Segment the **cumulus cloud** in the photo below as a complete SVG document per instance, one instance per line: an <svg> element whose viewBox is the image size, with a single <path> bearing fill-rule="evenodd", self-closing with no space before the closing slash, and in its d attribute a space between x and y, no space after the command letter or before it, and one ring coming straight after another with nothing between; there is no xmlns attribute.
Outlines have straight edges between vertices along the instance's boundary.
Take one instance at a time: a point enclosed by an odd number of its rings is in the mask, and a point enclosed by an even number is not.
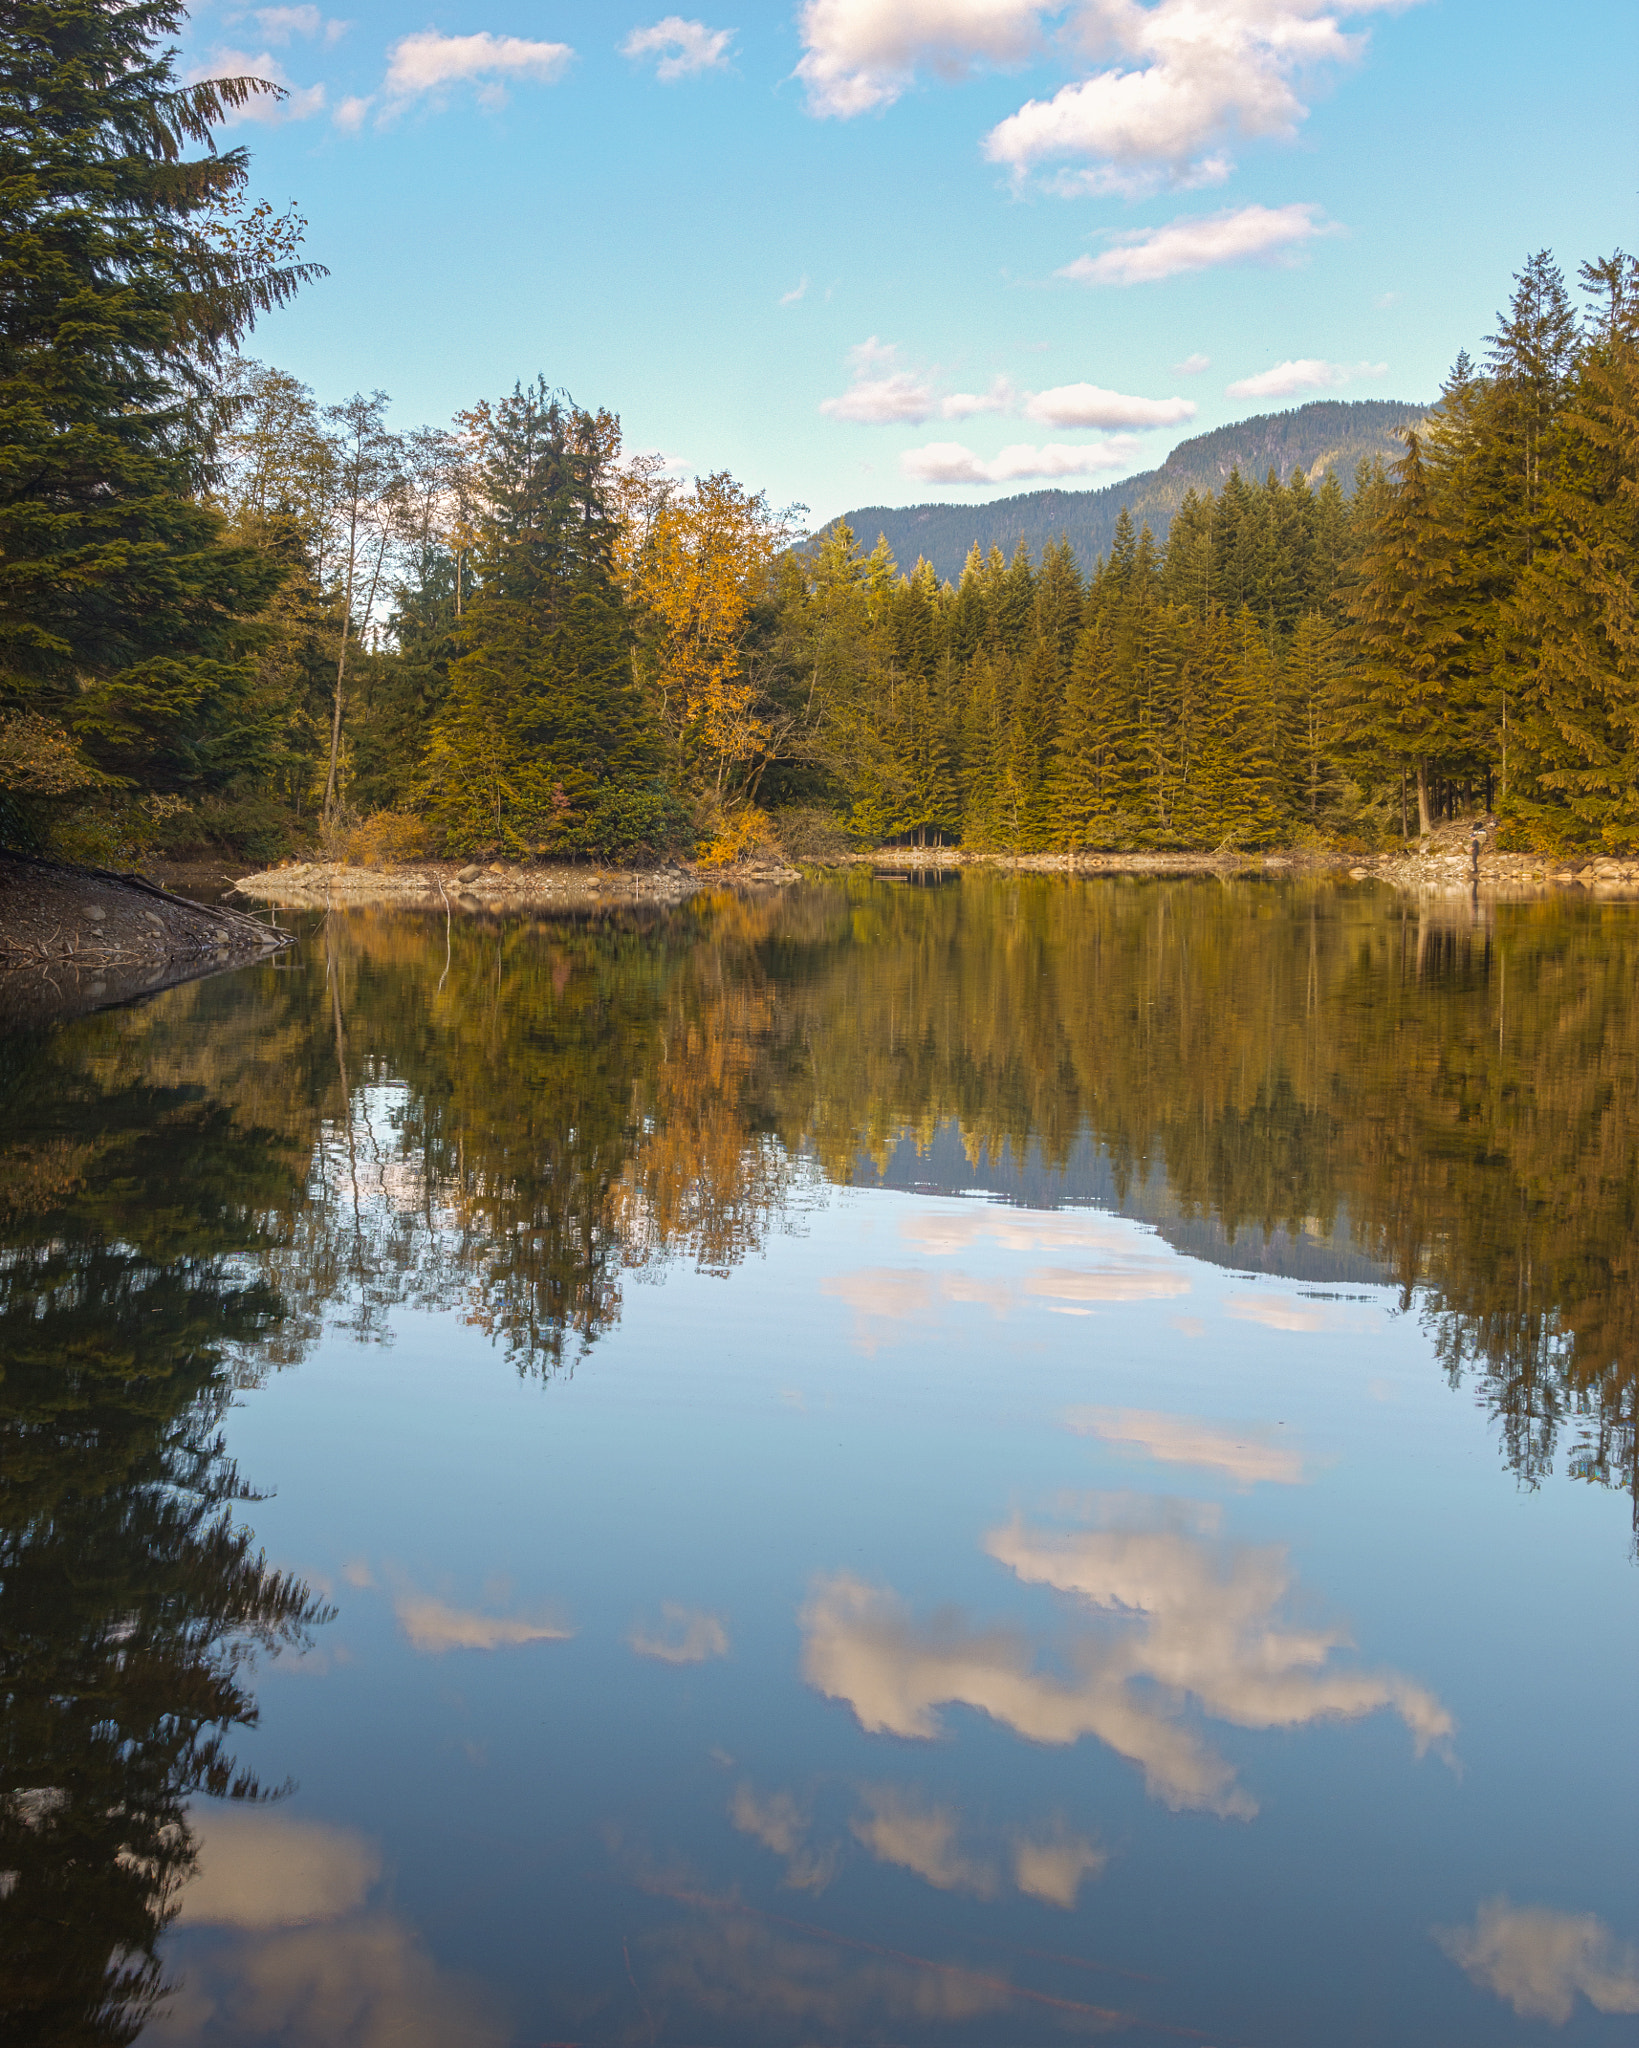
<svg viewBox="0 0 1639 2048"><path fill-rule="evenodd" d="M1196 403L1180 397L1150 399L1122 394L1084 382L1057 387L1030 395L1024 408L1027 417L1044 425L1060 428L1147 428L1177 424L1193 418L1198 410Z"/></svg>
<svg viewBox="0 0 1639 2048"><path fill-rule="evenodd" d="M875 334L848 351L852 378L850 389L839 396L822 401L819 409L824 416L843 421L868 424L919 423L930 417L937 403L927 377L900 367L900 352L895 344L881 342Z"/></svg>
<svg viewBox="0 0 1639 2048"><path fill-rule="evenodd" d="M1167 176L1178 182L1219 181L1232 166L1226 150L1236 140L1255 136L1291 140L1309 111L1299 91L1308 76L1358 60L1365 38L1347 33L1339 20L1397 0L1219 0L1207 9L1196 0L1089 0L1073 11L1072 35L1096 70L1043 100L1032 99L993 129L984 142L987 157L1018 174L1048 163L1091 162L1104 173L1104 188Z"/></svg>
<svg viewBox="0 0 1639 2048"><path fill-rule="evenodd" d="M734 1828L756 1840L786 1863L785 1885L815 1892L823 1891L835 1873L839 1857L834 1844L817 1853L809 1842L810 1819L793 1795L783 1790L761 1797L747 1782L736 1788L728 1813Z"/></svg>
<svg viewBox="0 0 1639 2048"><path fill-rule="evenodd" d="M901 455L901 469L906 476L920 483L985 484L1078 476L1124 467L1134 459L1137 445L1128 436L1090 444L1012 444L986 459L960 443L935 442Z"/></svg>
<svg viewBox="0 0 1639 2048"><path fill-rule="evenodd" d="M1302 1456L1266 1431L1216 1425L1191 1416L1136 1410L1085 1406L1067 1409L1064 1422L1071 1431L1132 1449L1153 1460L1220 1472L1242 1485L1303 1483Z"/></svg>
<svg viewBox="0 0 1639 2048"><path fill-rule="evenodd" d="M323 110L327 95L323 83L305 87L294 84L281 62L266 49L255 55L236 48L215 47L207 60L189 68L189 83L214 78L249 76L262 79L284 88L284 98L258 94L233 113L232 120L272 125L309 118Z"/></svg>
<svg viewBox="0 0 1639 2048"><path fill-rule="evenodd" d="M1108 1861L1106 1853L1081 1837L1061 1835L1038 1842L1021 1837L1015 1844L1014 1875L1017 1888L1023 1893L1068 1910L1074 1909L1082 1880L1101 1875Z"/></svg>
<svg viewBox="0 0 1639 2048"><path fill-rule="evenodd" d="M646 28L634 28L620 47L622 55L635 60L655 58L657 78L664 84L676 83L707 70L728 68L730 47L735 31L710 29L698 20L687 20L674 13Z"/></svg>
<svg viewBox="0 0 1639 2048"><path fill-rule="evenodd" d="M638 1627L628 1638L629 1645L637 1655L676 1665L690 1665L729 1655L729 1637L718 1616L665 1601L661 1608L663 1627L652 1632Z"/></svg>
<svg viewBox="0 0 1639 2048"><path fill-rule="evenodd" d="M1350 1670L1333 1661L1347 1639L1338 1631L1290 1627L1280 1614L1292 1586L1282 1549L1222 1546L1179 1530L1114 1529L1042 1534L1017 1521L988 1535L984 1548L1025 1583L1048 1585L1073 1598L1083 1623L1066 1650L1067 1675L1042 1667L1034 1646L1016 1630L974 1629L948 1611L920 1624L896 1594L843 1573L819 1582L802 1612L804 1677L824 1695L847 1701L865 1730L926 1739L939 1733L942 1706L965 1704L1036 1742L1067 1745L1090 1734L1139 1767L1152 1794L1171 1806L1249 1818L1257 1804L1235 1781L1234 1769L1181 1716L1191 1702L1204 1716L1248 1728L1294 1727L1390 1709L1410 1728L1419 1752L1449 1739L1454 1723L1436 1698L1400 1673Z"/></svg>
<svg viewBox="0 0 1639 2048"><path fill-rule="evenodd" d="M1231 383L1225 388L1228 396L1242 398L1284 397L1303 391L1332 388L1347 384L1358 377L1378 377L1386 374L1387 365L1366 363L1342 364L1312 358L1285 361L1257 374Z"/></svg>
<svg viewBox="0 0 1639 2048"><path fill-rule="evenodd" d="M403 37L391 50L383 89L390 105L399 105L463 82L477 82L481 101L493 105L504 99L504 81L513 80L552 83L561 77L575 55L570 45L481 32L449 37L428 29Z"/></svg>
<svg viewBox="0 0 1639 2048"><path fill-rule="evenodd" d="M1291 139L1307 117L1309 82L1361 58L1367 38L1344 28L1345 20L1409 0L1212 0L1011 0L821 0L807 0L798 19L805 53L797 66L812 114L844 119L889 107L923 75L958 81L982 65L1009 67L1055 47L1077 75L1046 98L1032 98L993 128L983 142L986 156L1018 177L1057 165L1053 181L1062 192L1147 190L1162 181L1183 185L1221 182L1232 168L1231 148L1247 138Z"/></svg>
<svg viewBox="0 0 1639 2048"><path fill-rule="evenodd" d="M805 52L795 71L805 85L809 110L816 115L846 118L887 107L911 87L920 68L947 80L963 78L979 63L1006 64L1022 62L1040 45L1042 14L1052 11L1037 0L897 0L890 7L879 0L805 0L798 23Z"/></svg>
<svg viewBox="0 0 1639 2048"><path fill-rule="evenodd" d="M191 1809L188 1826L198 1848L197 1870L180 1895L180 1919L184 1925L212 1925L254 1929L304 1925L337 1917L361 1905L380 1873L380 1856L364 1838L347 1829L292 1818L251 1807L200 1807Z"/></svg>
<svg viewBox="0 0 1639 2048"><path fill-rule="evenodd" d="M1158 228L1121 236L1101 254L1080 256L1055 274L1073 281L1093 285L1131 286L1240 262L1286 260L1318 236L1332 231L1314 204L1296 203L1273 209L1256 204L1212 215L1181 218Z"/></svg>
<svg viewBox="0 0 1639 2048"><path fill-rule="evenodd" d="M909 1869L938 1889L967 1891L981 1897L992 1896L996 1888L995 1872L963 1855L956 1846L959 1818L951 1809L929 1805L890 1786L861 1788L867 1811L850 1823L855 1837L881 1861Z"/></svg>
<svg viewBox="0 0 1639 2048"><path fill-rule="evenodd" d="M1573 1914L1542 1907L1516 1907L1500 1896L1481 1905L1473 1927L1434 1930L1437 1942L1477 1986L1509 2002L1520 2017L1542 2019L1561 2026L1571 2020L1578 1994L1597 2011L1610 2014L1639 2014L1639 1948L1619 1942L1594 1914Z"/></svg>
<svg viewBox="0 0 1639 2048"><path fill-rule="evenodd" d="M1211 358L1204 354L1197 352L1191 354L1182 361L1172 366L1174 374L1188 376L1198 375L1211 366Z"/></svg>
<svg viewBox="0 0 1639 2048"><path fill-rule="evenodd" d="M933 417L954 421L985 415L1019 413L1037 423L1058 428L1146 428L1175 424L1195 416L1196 403L1180 398L1153 399L1115 392L1084 382L1036 392L1018 390L1006 375L997 375L983 392L935 392L935 371L913 371L903 365L898 347L871 336L848 353L853 379L849 391L821 402L821 414L843 421L872 424L919 424Z"/></svg>
<svg viewBox="0 0 1639 2048"><path fill-rule="evenodd" d="M393 1596L395 1618L414 1649L425 1654L438 1655L461 1649L489 1651L541 1642L570 1640L574 1632L548 1620L490 1614L456 1607L433 1596L406 1589Z"/></svg>

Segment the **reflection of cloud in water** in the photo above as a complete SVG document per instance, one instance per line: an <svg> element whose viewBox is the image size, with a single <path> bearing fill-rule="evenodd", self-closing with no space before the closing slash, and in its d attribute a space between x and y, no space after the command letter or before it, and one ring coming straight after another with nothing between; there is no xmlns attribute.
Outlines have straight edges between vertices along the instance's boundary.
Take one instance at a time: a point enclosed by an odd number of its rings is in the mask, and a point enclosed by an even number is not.
<svg viewBox="0 0 1639 2048"><path fill-rule="evenodd" d="M1019 1891L1068 1910L1074 1907L1082 1879L1101 1875L1108 1861L1105 1853L1083 1838L1065 1835L1039 1841L1020 1838L1015 1845L1014 1874Z"/></svg>
<svg viewBox="0 0 1639 2048"><path fill-rule="evenodd" d="M628 1638L629 1647L638 1655L676 1665L691 1665L727 1655L730 1647L727 1632L719 1618L705 1611L693 1610L672 1602L662 1602L663 1629L651 1632L636 1627Z"/></svg>
<svg viewBox="0 0 1639 2048"><path fill-rule="evenodd" d="M182 1891L179 1918L186 1960L182 1988L143 2033L155 2043L292 2041L310 2048L441 2048L457 2040L466 2048L487 2048L508 2038L480 1989L451 1981L422 1951L413 1934L388 1913L359 1911L379 1873L380 1858L373 1846L353 1831L254 1809L193 1808L188 1823L200 1846L199 1870Z"/></svg>
<svg viewBox="0 0 1639 2048"><path fill-rule="evenodd" d="M1514 1907L1503 1897L1481 1905L1473 1927L1435 1930L1438 1943L1478 1986L1509 2002L1520 2017L1544 2019L1561 2026L1571 2019L1579 1992L1597 2011L1612 2014L1639 2014L1639 1949L1621 1942L1592 1914L1577 1915L1540 1907Z"/></svg>
<svg viewBox="0 0 1639 2048"><path fill-rule="evenodd" d="M1298 1726L1324 1718L1354 1718L1385 1707L1398 1713L1414 1734L1419 1751L1451 1734L1452 1720L1431 1694L1398 1674L1336 1670L1328 1660L1346 1640L1339 1632L1285 1629L1275 1617L1290 1584L1282 1550L1219 1546L1176 1531L1103 1531L1040 1535L1017 1522L988 1536L984 1548L1023 1579L1072 1594L1100 1615L1100 1626L1072 1639L1068 1676L1039 1668L1033 1645L1012 1629L973 1630L949 1610L920 1626L898 1596L843 1573L818 1583L802 1614L804 1676L823 1694L848 1701L865 1730L925 1739L939 1733L939 1707L967 1704L1034 1741L1064 1745L1090 1734L1141 1767L1150 1791L1170 1805L1250 1817L1257 1803L1235 1784L1233 1768L1176 1717L1189 1698L1210 1716L1246 1727Z"/></svg>
<svg viewBox="0 0 1639 2048"><path fill-rule="evenodd" d="M679 2000L691 2017L716 2020L724 2033L743 2031L752 2039L877 2038L884 2026L947 2026L999 2013L1013 2002L1008 1985L971 1970L918 1965L914 1959L851 1953L848 1948L787 1933L748 1914L729 1910L708 1919L693 1919L648 1937L643 1945L646 1956L645 1996Z"/></svg>
<svg viewBox="0 0 1639 2048"><path fill-rule="evenodd" d="M905 1215L900 1222L900 1234L933 1256L953 1255L987 1238L1005 1250L1031 1252L1080 1249L1124 1255L1156 1241L1153 1233L1129 1221L1099 1213L1036 1211L967 1200Z"/></svg>
<svg viewBox="0 0 1639 2048"><path fill-rule="evenodd" d="M932 1292L926 1276L914 1269L868 1268L822 1278L821 1291L848 1304L856 1313L855 1343L866 1352L874 1350L878 1341L871 1324L924 1319L932 1307Z"/></svg>
<svg viewBox="0 0 1639 2048"><path fill-rule="evenodd" d="M188 1822L199 1851L196 1873L180 1894L180 1922L260 1929L334 1919L360 1905L380 1872L380 1857L364 1839L349 1830L243 1807L195 1807Z"/></svg>
<svg viewBox="0 0 1639 2048"><path fill-rule="evenodd" d="M1200 1418L1149 1411L1083 1406L1067 1409L1064 1420L1070 1431L1136 1450L1157 1461L1220 1471L1245 1486L1260 1483L1297 1484L1303 1481L1302 1457L1290 1447L1243 1425L1227 1426L1208 1423Z"/></svg>
<svg viewBox="0 0 1639 2048"><path fill-rule="evenodd" d="M816 1853L809 1844L809 1817L790 1793L781 1790L762 1798L745 1782L737 1788L728 1810L735 1829L754 1838L787 1864L784 1882L795 1889L822 1891L835 1873L838 1857L834 1845Z"/></svg>
<svg viewBox="0 0 1639 2048"><path fill-rule="evenodd" d="M856 1817L851 1825L855 1837L881 1861L909 1869L939 1889L968 1891L989 1898L997 1888L994 1872L962 1855L956 1847L958 1816L948 1808L928 1806L892 1786L861 1788L868 1814Z"/></svg>
<svg viewBox="0 0 1639 2048"><path fill-rule="evenodd" d="M1320 1307L1305 1306L1289 1298L1254 1295L1228 1296L1225 1305L1227 1314L1236 1319L1251 1322L1271 1329L1293 1332L1314 1332L1326 1327L1326 1315Z"/></svg>
<svg viewBox="0 0 1639 2048"><path fill-rule="evenodd" d="M372 1913L329 1926L304 1927L241 1940L197 1959L190 1953L185 1990L143 2036L145 2040L180 2042L300 2042L304 2048L449 2048L482 2048L508 2040L509 2033L488 2010L481 1991L452 1983L420 1949L413 1935L390 1916Z"/></svg>
<svg viewBox="0 0 1639 2048"><path fill-rule="evenodd" d="M1135 1259L1097 1269L1043 1268L1031 1273L1025 1283L1026 1292L1039 1299L1083 1303L1123 1303L1176 1297L1190 1292L1190 1280L1169 1261Z"/></svg>
<svg viewBox="0 0 1639 2048"><path fill-rule="evenodd" d="M475 1610L459 1608L430 1595L406 1589L393 1595L394 1615L413 1648L422 1653L436 1655L459 1649L489 1651L541 1642L570 1640L574 1632L548 1619L488 1614Z"/></svg>

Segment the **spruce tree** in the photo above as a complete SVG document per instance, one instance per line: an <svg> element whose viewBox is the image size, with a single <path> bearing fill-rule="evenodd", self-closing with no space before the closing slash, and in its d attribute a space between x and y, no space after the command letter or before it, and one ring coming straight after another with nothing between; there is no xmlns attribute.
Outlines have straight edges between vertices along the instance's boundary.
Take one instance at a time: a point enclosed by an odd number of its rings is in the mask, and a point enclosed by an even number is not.
<svg viewBox="0 0 1639 2048"><path fill-rule="evenodd" d="M613 570L614 525L609 472L619 433L610 416L588 414L538 380L494 407L480 478L484 502L475 554L477 587L455 636L462 651L451 666L448 696L431 733L421 786L427 809L451 850L614 852L663 841L676 828L670 803L658 781L658 734L632 678L627 621Z"/></svg>
<svg viewBox="0 0 1639 2048"><path fill-rule="evenodd" d="M186 156L235 110L276 89L249 78L180 85L165 40L182 26L179 0L13 0L0 19L0 712L23 712L73 728L96 769L152 789L190 791L220 783L247 766L257 740L239 710L253 680L251 620L281 581L282 565L251 546L225 544L221 516L200 500L210 472L212 367L259 313L289 297L311 269L274 260L255 236L247 252L228 224L248 170L243 150Z"/></svg>

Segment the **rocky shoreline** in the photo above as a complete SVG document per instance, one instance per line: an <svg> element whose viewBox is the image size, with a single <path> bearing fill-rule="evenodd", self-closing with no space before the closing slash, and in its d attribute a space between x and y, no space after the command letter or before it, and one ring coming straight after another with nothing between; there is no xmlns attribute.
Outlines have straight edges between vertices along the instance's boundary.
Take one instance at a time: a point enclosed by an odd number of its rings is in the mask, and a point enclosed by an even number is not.
<svg viewBox="0 0 1639 2048"><path fill-rule="evenodd" d="M400 868L378 869L315 861L292 862L238 879L235 889L246 897L280 907L319 908L367 903L443 907L464 912L534 908L584 910L646 905L669 907L705 890L723 886L749 888L776 886L800 879L800 870L776 862L758 863L727 870L703 870L673 862L650 870L490 863L421 863Z"/></svg>
<svg viewBox="0 0 1639 2048"><path fill-rule="evenodd" d="M99 1008L268 955L289 943L288 934L246 912L177 895L141 876L0 852L0 1025L15 1025Z"/></svg>

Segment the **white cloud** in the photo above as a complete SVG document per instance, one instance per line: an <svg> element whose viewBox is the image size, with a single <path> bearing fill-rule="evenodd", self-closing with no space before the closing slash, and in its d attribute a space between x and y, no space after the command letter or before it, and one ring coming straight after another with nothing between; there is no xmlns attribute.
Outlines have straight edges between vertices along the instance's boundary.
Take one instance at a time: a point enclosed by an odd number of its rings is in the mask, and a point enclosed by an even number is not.
<svg viewBox="0 0 1639 2048"><path fill-rule="evenodd" d="M938 1735L940 1706L966 1704L1035 1742L1060 1745L1091 1735L1140 1767L1150 1792L1171 1806L1250 1818L1257 1804L1235 1781L1234 1768L1182 1720L1180 1710L1192 1700L1206 1716L1246 1728L1294 1727L1390 1709L1411 1729L1419 1753L1450 1738L1452 1719L1430 1692L1397 1673L1342 1669L1332 1660L1346 1640L1340 1632L1290 1626L1280 1616L1292 1585L1282 1549L1221 1546L1178 1530L1115 1529L1042 1535L1016 1521L990 1534L983 1547L1025 1583L1047 1585L1073 1597L1086 1619L1060 1660L1066 1672L1043 1667L1033 1646L1013 1629L972 1629L948 1612L921 1626L894 1593L843 1574L818 1582L802 1614L804 1677L824 1695L848 1701L865 1730L925 1739Z"/></svg>
<svg viewBox="0 0 1639 2048"><path fill-rule="evenodd" d="M631 59L657 58L656 74L661 83L672 84L710 69L728 69L728 54L735 30L717 30L673 14L646 28L634 28L620 47L622 54Z"/></svg>
<svg viewBox="0 0 1639 2048"><path fill-rule="evenodd" d="M628 1638L629 1645L637 1655L676 1665L698 1664L712 1658L726 1657L729 1651L729 1637L719 1617L703 1611L690 1609L665 1601L662 1605L663 1629L651 1632L638 1628Z"/></svg>
<svg viewBox="0 0 1639 2048"><path fill-rule="evenodd" d="M338 1917L361 1904L380 1873L380 1857L366 1840L348 1830L243 1806L195 1806L189 1813L189 1829L199 1850L195 1873L180 1893L180 1917L184 1924L260 1929L302 1925Z"/></svg>
<svg viewBox="0 0 1639 2048"><path fill-rule="evenodd" d="M992 129L985 142L986 155L1018 176L1043 164L1091 161L1098 169L1061 189L1134 189L1166 176L1176 183L1221 182L1232 166L1226 146L1238 137L1292 138L1309 111L1298 90L1306 75L1358 59L1365 39L1345 32L1338 18L1402 0L1226 0L1152 0L1087 0L1073 11L1072 36L1102 69L1062 87L1048 100L1031 100Z"/></svg>
<svg viewBox="0 0 1639 2048"><path fill-rule="evenodd" d="M1085 284L1127 286L1240 262L1281 260L1322 234L1332 232L1313 203L1296 203L1273 209L1256 204L1218 214L1178 219L1161 227L1118 237L1112 246L1097 256L1082 255L1055 274Z"/></svg>
<svg viewBox="0 0 1639 2048"><path fill-rule="evenodd" d="M234 112L232 119L270 125L305 119L321 112L326 103L326 88L322 83L307 87L294 86L282 64L267 49L254 55L238 49L215 47L207 60L189 68L189 82L226 77L254 76L285 88L286 97L281 100L269 95L257 95Z"/></svg>
<svg viewBox="0 0 1639 2048"><path fill-rule="evenodd" d="M1196 1417L1155 1412L1085 1406L1067 1409L1064 1420L1071 1431L1135 1450L1156 1461L1221 1472L1244 1486L1262 1483L1299 1484L1304 1479L1301 1455L1264 1432L1211 1424Z"/></svg>
<svg viewBox="0 0 1639 2048"><path fill-rule="evenodd" d="M456 1649L491 1650L542 1642L570 1640L574 1632L548 1620L496 1615L459 1608L431 1596L406 1589L393 1597L395 1617L414 1649L425 1654L439 1655Z"/></svg>
<svg viewBox="0 0 1639 2048"><path fill-rule="evenodd" d="M1500 1896L1481 1905L1473 1928L1435 1929L1435 1939L1476 1985L1509 2002L1520 2017L1542 2019L1561 2026L1571 2019L1578 1993L1598 2011L1613 2014L1639 2014L1639 1948L1622 1943L1592 1914L1575 1915L1546 1908L1516 1907Z"/></svg>
<svg viewBox="0 0 1639 2048"><path fill-rule="evenodd" d="M990 1897L997 1887L993 1871L961 1854L956 1845L959 1817L949 1808L931 1807L891 1786L861 1788L868 1814L855 1817L851 1824L854 1835L878 1860L909 1869L938 1889L967 1891L981 1897Z"/></svg>
<svg viewBox="0 0 1639 2048"><path fill-rule="evenodd" d="M518 79L550 84L562 76L575 54L569 45L480 32L463 36L445 36L431 30L414 33L401 39L391 50L383 89L390 101L401 103L464 81L480 81L480 96L492 102L502 94L501 80Z"/></svg>
<svg viewBox="0 0 1639 2048"><path fill-rule="evenodd" d="M1226 396L1245 398L1283 397L1304 391L1333 388L1349 383L1358 377L1378 377L1386 374L1387 364L1339 364L1320 359L1295 359L1285 361L1257 374L1234 382L1226 387Z"/></svg>
<svg viewBox="0 0 1639 2048"><path fill-rule="evenodd" d="M1014 1879L1019 1891L1070 1911L1074 1908L1082 1879L1101 1875L1108 1861L1106 1853L1080 1837L1060 1835L1038 1843L1021 1837L1015 1845Z"/></svg>
<svg viewBox="0 0 1639 2048"><path fill-rule="evenodd" d="M932 443L901 455L901 469L906 476L920 483L979 484L1079 476L1125 466L1133 460L1137 445L1127 436L1081 446L1013 444L1002 449L995 457L985 459L959 443Z"/></svg>
<svg viewBox="0 0 1639 2048"><path fill-rule="evenodd" d="M946 80L967 76L976 63L1010 64L1025 60L1040 43L1040 16L1058 8L1044 8L1040 0L893 0L805 0L798 23L805 53L795 71L806 87L809 110L817 115L847 118L892 105L912 84L919 69L925 67Z"/></svg>
<svg viewBox="0 0 1639 2048"><path fill-rule="evenodd" d="M801 301L809 291L810 281L808 274L804 273L796 286L780 296L778 303L782 306L792 305Z"/></svg>
<svg viewBox="0 0 1639 2048"><path fill-rule="evenodd" d="M955 393L946 395L939 402L939 415L946 420L957 420L987 414L1004 413L1014 410L1018 402L1018 395L1008 378L998 375L984 393Z"/></svg>
<svg viewBox="0 0 1639 2048"><path fill-rule="evenodd" d="M1031 395L1024 408L1027 417L1044 425L1061 428L1146 428L1177 424L1193 418L1198 410L1196 403L1182 398L1148 399L1106 390L1086 382L1061 386Z"/></svg>
<svg viewBox="0 0 1639 2048"><path fill-rule="evenodd" d="M346 132L356 132L362 125L373 103L372 96L348 96L338 103L333 114L334 125Z"/></svg>
<svg viewBox="0 0 1639 2048"><path fill-rule="evenodd" d="M1211 358L1203 353L1193 353L1177 364L1172 365L1173 374L1191 376L1200 374L1211 366Z"/></svg>
<svg viewBox="0 0 1639 2048"><path fill-rule="evenodd" d="M325 42L333 44L346 33L351 24L342 20L326 18L315 4L292 5L253 9L252 16L260 33L270 44L284 45L296 36L311 41L322 36Z"/></svg>

